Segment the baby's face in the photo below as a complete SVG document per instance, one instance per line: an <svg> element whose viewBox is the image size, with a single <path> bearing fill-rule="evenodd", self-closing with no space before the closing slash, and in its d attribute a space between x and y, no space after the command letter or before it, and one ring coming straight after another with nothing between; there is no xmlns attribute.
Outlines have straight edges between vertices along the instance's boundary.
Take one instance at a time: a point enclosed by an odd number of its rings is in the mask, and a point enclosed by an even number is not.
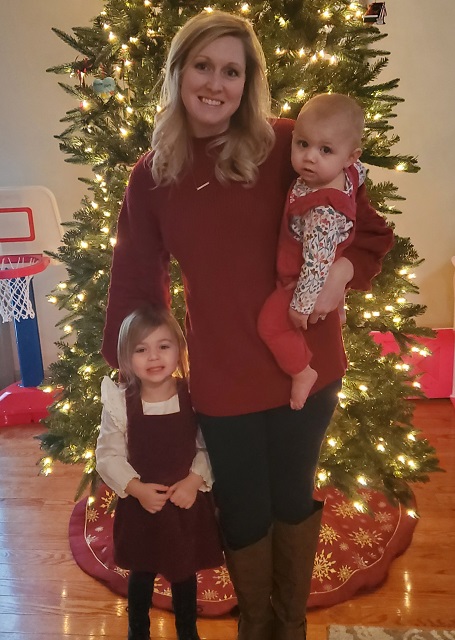
<svg viewBox="0 0 455 640"><path fill-rule="evenodd" d="M360 149L354 149L353 137L346 128L346 123L335 115L328 117L320 117L315 109L311 109L298 116L293 134L291 154L291 159L294 169L310 188L322 188L330 184L349 166L359 158Z"/></svg>

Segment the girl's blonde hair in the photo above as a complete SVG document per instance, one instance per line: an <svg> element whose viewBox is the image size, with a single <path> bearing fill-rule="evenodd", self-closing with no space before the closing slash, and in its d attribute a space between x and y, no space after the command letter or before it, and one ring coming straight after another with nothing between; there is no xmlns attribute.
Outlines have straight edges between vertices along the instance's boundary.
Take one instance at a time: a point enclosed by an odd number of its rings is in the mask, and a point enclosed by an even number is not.
<svg viewBox="0 0 455 640"><path fill-rule="evenodd" d="M149 305L134 311L125 318L120 327L117 350L117 354L121 379L126 388L140 389L140 381L132 370L132 358L135 348L146 336L159 327L166 326L174 336L179 348L179 359L176 372L181 377L187 377L189 373L187 346L186 341L179 324L172 314L164 307Z"/></svg>
<svg viewBox="0 0 455 640"><path fill-rule="evenodd" d="M161 92L161 111L157 114L152 140L153 156L151 160L153 177L157 185L164 185L176 182L183 171L190 166L192 159L190 142L191 136L181 95L181 85L182 75L191 57L207 45L221 37L232 36L240 39L244 47L246 62L246 79L240 106L231 118L229 129L209 145L219 150L215 170L218 181L225 182L230 180L251 183L256 179L259 164L264 162L273 147L275 136L270 121L270 98L264 53L252 27L244 18L220 11L208 12L204 11L190 19L173 38L167 60L164 80Z"/></svg>

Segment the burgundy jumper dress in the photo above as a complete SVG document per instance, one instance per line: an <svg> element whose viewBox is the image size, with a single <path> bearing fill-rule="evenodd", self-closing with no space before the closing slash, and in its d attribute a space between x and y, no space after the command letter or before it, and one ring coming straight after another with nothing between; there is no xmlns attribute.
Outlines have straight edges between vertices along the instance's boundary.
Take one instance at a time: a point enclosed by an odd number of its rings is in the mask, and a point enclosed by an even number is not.
<svg viewBox="0 0 455 640"><path fill-rule="evenodd" d="M211 492L198 491L196 501L190 509L183 509L174 505L168 500L161 511L153 514L145 510L134 496L119 499L116 507L113 531L114 543L114 558L119 567L135 571L146 571L160 574L170 582L182 582L199 570L217 567L224 562ZM179 412L165 415L144 415L139 393L126 393L128 452L128 460L145 483L157 483L170 486L188 475L196 452L197 423L192 407L186 381L178 381Z"/></svg>

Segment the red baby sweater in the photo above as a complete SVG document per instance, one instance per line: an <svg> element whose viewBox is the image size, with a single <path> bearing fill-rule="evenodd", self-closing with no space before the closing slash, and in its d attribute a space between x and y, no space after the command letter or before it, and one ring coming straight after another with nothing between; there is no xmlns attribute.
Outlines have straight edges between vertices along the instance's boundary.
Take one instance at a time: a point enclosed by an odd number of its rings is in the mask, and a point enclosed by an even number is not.
<svg viewBox="0 0 455 640"><path fill-rule="evenodd" d="M114 251L102 353L111 366L117 367L116 346L119 327L124 317L134 309L148 303L169 303L168 261L171 254L179 261L183 273L187 310L186 326L190 360L190 384L193 403L196 411L213 416L236 415L264 410L290 403L290 378L279 369L273 357L257 333L257 318L264 301L275 287L276 248L282 214L289 186L295 175L289 162L293 121L282 119L275 123L276 143L268 158L259 169L259 177L253 187L246 187L237 182L224 186L215 179L213 152L206 152L207 139L193 139L193 166L177 185L156 188L145 157L138 161L130 177L119 219L117 241ZM392 245L392 231L369 204L363 185L357 196L357 218L355 239L343 254L353 263L355 274L350 287L368 290L372 278L379 272L382 259ZM323 323L312 324L306 333L307 344L314 355L310 365L319 373L312 393L344 375L346 364L338 313L333 311Z"/></svg>

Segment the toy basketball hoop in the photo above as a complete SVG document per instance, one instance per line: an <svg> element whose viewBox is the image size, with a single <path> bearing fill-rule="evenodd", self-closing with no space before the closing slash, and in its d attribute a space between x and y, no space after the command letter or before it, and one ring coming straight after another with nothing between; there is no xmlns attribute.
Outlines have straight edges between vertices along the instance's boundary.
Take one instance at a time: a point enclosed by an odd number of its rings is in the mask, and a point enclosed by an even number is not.
<svg viewBox="0 0 455 640"><path fill-rule="evenodd" d="M35 317L35 311L32 299L30 295L31 288L30 287L31 281L34 275L42 271L48 266L50 259L40 254L31 254L27 255L8 255L0 256L0 314L4 323L13 320L19 321Z"/></svg>
<svg viewBox="0 0 455 640"><path fill-rule="evenodd" d="M44 389L39 388L44 378L44 371L34 294L34 276L44 271L51 263L51 259L43 255L45 250L54 251L61 238L61 234L58 211L53 195L43 187L0 188L0 324L13 321L21 379L0 390L0 426L24 425L40 421L48 415L48 407L54 400L56 392L47 393Z"/></svg>

